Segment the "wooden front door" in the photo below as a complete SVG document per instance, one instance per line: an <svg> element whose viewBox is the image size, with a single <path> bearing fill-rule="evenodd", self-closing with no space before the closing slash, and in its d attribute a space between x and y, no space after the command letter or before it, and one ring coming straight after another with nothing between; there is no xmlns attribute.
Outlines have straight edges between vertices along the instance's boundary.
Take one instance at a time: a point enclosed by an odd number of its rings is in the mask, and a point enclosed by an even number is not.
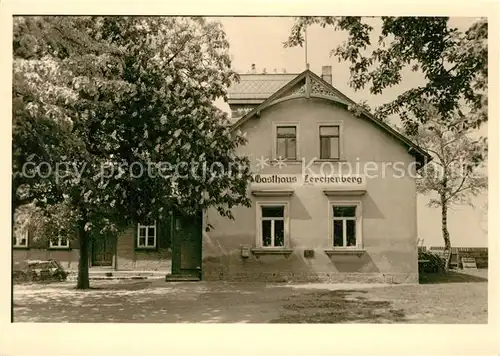
<svg viewBox="0 0 500 356"><path fill-rule="evenodd" d="M188 276L199 278L201 277L202 247L202 214L195 216L184 216L174 215L173 223L172 244L172 274Z"/></svg>
<svg viewBox="0 0 500 356"><path fill-rule="evenodd" d="M97 238L92 241L92 266L113 266L114 249L115 249L114 239L102 237L101 238Z"/></svg>

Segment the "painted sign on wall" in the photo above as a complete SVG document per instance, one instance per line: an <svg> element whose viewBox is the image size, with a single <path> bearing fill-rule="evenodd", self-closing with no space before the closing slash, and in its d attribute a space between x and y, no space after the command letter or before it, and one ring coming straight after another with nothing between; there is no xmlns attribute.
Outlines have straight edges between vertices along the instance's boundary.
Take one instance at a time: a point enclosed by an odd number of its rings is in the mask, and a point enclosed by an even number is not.
<svg viewBox="0 0 500 356"><path fill-rule="evenodd" d="M354 190L366 189L366 177L359 175L331 175L289 174L254 174L252 180L252 187L257 188L257 187L262 188L299 187L305 186L326 188L331 189L356 189Z"/></svg>

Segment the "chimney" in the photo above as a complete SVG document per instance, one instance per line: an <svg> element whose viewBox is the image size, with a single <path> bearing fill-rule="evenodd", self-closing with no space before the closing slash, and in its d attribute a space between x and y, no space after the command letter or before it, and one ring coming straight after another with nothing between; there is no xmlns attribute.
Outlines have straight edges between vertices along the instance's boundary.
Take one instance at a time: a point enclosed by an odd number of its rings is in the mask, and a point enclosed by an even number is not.
<svg viewBox="0 0 500 356"><path fill-rule="evenodd" d="M256 73L256 66L257 65L253 64L251 66L251 73L254 74Z"/></svg>
<svg viewBox="0 0 500 356"><path fill-rule="evenodd" d="M332 67L330 66L322 66L322 73L321 78L327 82L328 84L332 85Z"/></svg>

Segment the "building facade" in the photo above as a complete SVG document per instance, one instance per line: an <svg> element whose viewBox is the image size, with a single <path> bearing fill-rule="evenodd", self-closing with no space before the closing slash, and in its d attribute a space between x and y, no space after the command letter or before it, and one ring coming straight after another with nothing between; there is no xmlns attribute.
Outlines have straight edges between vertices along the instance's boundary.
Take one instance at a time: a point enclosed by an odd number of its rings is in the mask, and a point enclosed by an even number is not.
<svg viewBox="0 0 500 356"><path fill-rule="evenodd" d="M349 108L355 104L331 85L331 67L324 67L321 78L308 70L298 75L242 75L240 83L230 89L229 101L233 114L240 115L233 127L246 133L249 142L238 153L249 156L255 176L250 188L252 206L233 209L235 220L220 217L214 210L205 213L205 222L213 225L213 230L203 234L203 275L206 279L251 280L416 283L418 279L416 181L413 172L429 159L428 154L382 122L365 113L355 113Z"/></svg>
<svg viewBox="0 0 500 356"><path fill-rule="evenodd" d="M241 74L241 80L230 88L228 97L233 120L233 129L245 132L249 141L237 153L249 157L254 175L248 193L252 202L252 207L238 207L233 210L234 220L222 217L213 209L204 212L195 223L190 219L172 216L164 221L133 227L115 239L97 238L90 243L90 266L115 270L165 271L175 276L186 275L207 280L305 281L414 283L418 282L416 184L413 172L430 159L429 155L393 129L365 112L352 110L355 103L332 86L331 67L324 67L321 78L308 70L298 74ZM58 258L66 268L76 269L78 265L79 247L66 240L41 244L23 236L14 238L13 260ZM213 227L209 232L204 229L209 224Z"/></svg>
<svg viewBox="0 0 500 356"><path fill-rule="evenodd" d="M91 240L89 246L89 266L100 270L143 271L164 271L169 274L171 267L172 252L171 233L171 218L163 222L154 222L147 225L139 224L133 228L129 228L116 238L103 236L97 237ZM58 259L64 268L75 270L78 268L79 256L79 245L77 240L71 240L63 238L53 241L32 238L32 233L28 230L24 235L18 236L13 239L13 259L14 263L26 260L39 260Z"/></svg>

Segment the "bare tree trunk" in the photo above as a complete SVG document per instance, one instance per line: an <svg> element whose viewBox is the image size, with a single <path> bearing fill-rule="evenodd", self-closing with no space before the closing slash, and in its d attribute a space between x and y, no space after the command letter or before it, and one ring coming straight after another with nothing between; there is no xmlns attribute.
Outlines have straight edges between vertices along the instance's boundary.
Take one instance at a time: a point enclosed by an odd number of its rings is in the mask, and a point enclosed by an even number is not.
<svg viewBox="0 0 500 356"><path fill-rule="evenodd" d="M451 259L451 245L449 233L447 226L447 214L448 208L445 196L441 195L441 199L442 221L442 234L444 241L444 257L445 255L444 268L445 272L449 271L449 267Z"/></svg>
<svg viewBox="0 0 500 356"><path fill-rule="evenodd" d="M89 239L87 231L85 230L85 226L87 219L85 212L82 210L81 218L78 224L79 252L79 261L78 270L77 289L90 289L89 280L89 258L88 254L89 246Z"/></svg>

